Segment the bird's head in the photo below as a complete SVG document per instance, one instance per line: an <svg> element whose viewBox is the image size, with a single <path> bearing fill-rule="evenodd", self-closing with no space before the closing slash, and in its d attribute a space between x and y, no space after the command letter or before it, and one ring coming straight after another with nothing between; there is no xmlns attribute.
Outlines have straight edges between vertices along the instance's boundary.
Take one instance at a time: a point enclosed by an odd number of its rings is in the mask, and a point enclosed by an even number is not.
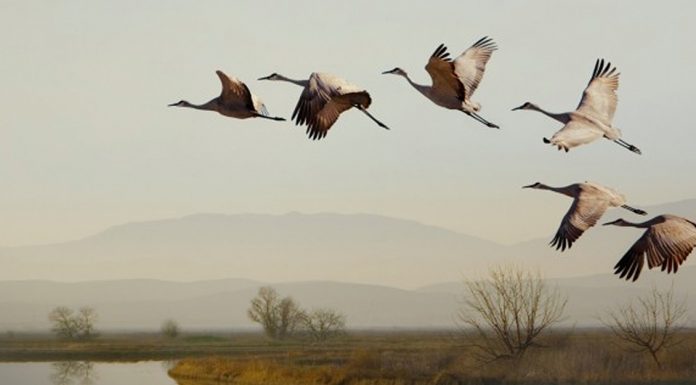
<svg viewBox="0 0 696 385"><path fill-rule="evenodd" d="M275 81L279 80L283 80L283 77L275 72L267 76L258 78L258 80L275 80Z"/></svg>
<svg viewBox="0 0 696 385"><path fill-rule="evenodd" d="M512 111L519 110L533 110L539 108L534 104L529 102L525 102L525 103L518 107L512 109Z"/></svg>
<svg viewBox="0 0 696 385"><path fill-rule="evenodd" d="M623 226L630 226L630 224L626 221L620 218L614 221L608 222L603 224L604 226L608 225Z"/></svg>
<svg viewBox="0 0 696 385"><path fill-rule="evenodd" d="M382 72L382 74L392 74L401 76L406 77L407 75L406 71L398 67L395 68L391 70Z"/></svg>
<svg viewBox="0 0 696 385"><path fill-rule="evenodd" d="M170 106L175 106L182 107L186 107L190 106L190 103L184 100L180 100L180 101L173 103L167 105Z"/></svg>
<svg viewBox="0 0 696 385"><path fill-rule="evenodd" d="M537 189L544 185L543 184L539 182L535 182L535 183L521 187L524 188L530 188Z"/></svg>

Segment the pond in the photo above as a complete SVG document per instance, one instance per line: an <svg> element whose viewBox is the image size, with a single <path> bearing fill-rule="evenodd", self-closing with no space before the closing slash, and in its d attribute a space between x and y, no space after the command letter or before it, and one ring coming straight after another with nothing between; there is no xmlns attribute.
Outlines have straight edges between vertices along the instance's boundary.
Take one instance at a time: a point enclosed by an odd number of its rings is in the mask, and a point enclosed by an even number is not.
<svg viewBox="0 0 696 385"><path fill-rule="evenodd" d="M150 361L131 363L110 363L79 361L52 362L0 363L0 384L7 385L177 385L177 382L167 375L167 371L170 367L170 363L165 361Z"/></svg>

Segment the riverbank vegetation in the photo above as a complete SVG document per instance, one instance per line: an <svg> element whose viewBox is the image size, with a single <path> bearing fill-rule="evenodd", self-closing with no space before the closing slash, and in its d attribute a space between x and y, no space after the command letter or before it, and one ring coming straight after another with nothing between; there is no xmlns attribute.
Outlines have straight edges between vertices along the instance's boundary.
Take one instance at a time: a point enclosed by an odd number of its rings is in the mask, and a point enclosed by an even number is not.
<svg viewBox="0 0 696 385"><path fill-rule="evenodd" d="M573 333L559 333L545 338L537 348L531 349L519 357L502 359L484 364L478 359L474 348L459 344L437 335L417 334L390 338L374 336L360 341L345 341L342 347L319 349L300 349L288 346L285 351L274 354L249 354L226 357L191 358L180 360L169 373L183 385L187 379L207 380L246 385L392 385L507 384L598 384L603 383L622 384L644 384L667 383L696 384L696 332L682 332L679 336L682 342L663 353L663 368L658 368L647 354L631 354L605 330L586 330Z"/></svg>

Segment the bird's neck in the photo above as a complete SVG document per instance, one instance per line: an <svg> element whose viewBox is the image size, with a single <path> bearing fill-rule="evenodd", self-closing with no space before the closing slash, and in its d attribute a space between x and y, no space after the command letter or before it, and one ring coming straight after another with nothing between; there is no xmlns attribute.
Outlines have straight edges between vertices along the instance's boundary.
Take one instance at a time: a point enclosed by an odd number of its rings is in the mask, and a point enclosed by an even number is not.
<svg viewBox="0 0 696 385"><path fill-rule="evenodd" d="M308 85L309 81L307 80L299 80L293 79L280 75L278 75L278 80L287 82L295 84L302 87L306 87Z"/></svg>
<svg viewBox="0 0 696 385"><path fill-rule="evenodd" d="M201 110L209 110L216 111L218 110L218 106L217 99L213 99L203 104L198 105L190 103L185 101L182 107L186 107Z"/></svg>
<svg viewBox="0 0 696 385"><path fill-rule="evenodd" d="M556 192L565 195L573 197L574 195L573 186L556 187L550 186L544 184L540 184L537 188L543 190L547 190Z"/></svg>
<svg viewBox="0 0 696 385"><path fill-rule="evenodd" d="M567 123L571 120L569 114L565 113L555 113L549 112L535 105L531 105L529 108L533 110L537 111L553 119L563 123Z"/></svg>
<svg viewBox="0 0 696 385"><path fill-rule="evenodd" d="M431 89L431 87L424 85L419 84L412 81L408 74L403 74L405 75L402 75L408 82L411 86L421 93L427 97L428 97Z"/></svg>
<svg viewBox="0 0 696 385"><path fill-rule="evenodd" d="M617 226L624 227L628 227L645 228L650 227L651 223L651 221L644 222L640 223L631 222L629 221L623 220L623 222L614 224Z"/></svg>

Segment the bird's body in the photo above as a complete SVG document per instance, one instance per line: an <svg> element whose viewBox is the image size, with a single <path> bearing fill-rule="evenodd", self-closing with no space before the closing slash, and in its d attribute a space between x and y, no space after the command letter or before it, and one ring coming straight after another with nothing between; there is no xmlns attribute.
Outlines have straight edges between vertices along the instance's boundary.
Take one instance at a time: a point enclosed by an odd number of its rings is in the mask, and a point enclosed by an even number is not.
<svg viewBox="0 0 696 385"><path fill-rule="evenodd" d="M485 37L475 43L455 59L450 59L446 48L443 43L434 51L425 67L432 80L432 86L418 84L412 81L406 72L398 67L392 70L383 72L385 74L395 74L403 77L417 90L436 105L444 108L462 111L482 123L490 127L499 128L498 126L487 121L478 115L481 105L471 100L472 96L482 79L486 65L492 54L497 48L492 39Z"/></svg>
<svg viewBox="0 0 696 385"><path fill-rule="evenodd" d="M624 255L614 267L615 273L627 280L637 280L646 259L650 269L660 266L662 271L669 273L677 272L678 268L686 259L696 246L696 223L678 216L666 214L657 216L645 222L639 223L633 223L620 219L604 224L628 227L645 228L645 232Z"/></svg>
<svg viewBox="0 0 696 385"><path fill-rule="evenodd" d="M594 226L608 208L613 207L620 207L641 215L647 215L644 211L627 206L625 196L614 189L592 182L576 183L562 187L552 187L538 182L523 188L530 188L553 191L570 197L574 199L573 203L564 217L560 226L550 244L558 250L563 251L570 248L575 241L590 227Z"/></svg>
<svg viewBox="0 0 696 385"><path fill-rule="evenodd" d="M222 89L220 96L212 99L206 103L199 105L195 105L184 100L168 105L171 106L186 107L217 112L225 116L240 119L254 118L256 117L282 121L283 118L269 116L268 112L264 104L256 95L252 94L244 83L235 77L229 77L221 71L217 70L216 73L221 81Z"/></svg>
<svg viewBox="0 0 696 385"><path fill-rule="evenodd" d="M544 142L555 146L560 150L568 151L572 148L593 142L603 137L616 143L636 153L642 153L639 149L621 139L621 131L612 125L613 120L618 100L616 93L619 85L619 74L609 61L605 64L604 59L598 59L591 78L575 111L563 113L552 113L545 110L532 103L528 102L512 110L518 110L522 109L538 111L564 124L565 125L549 139L544 138Z"/></svg>
<svg viewBox="0 0 696 385"><path fill-rule="evenodd" d="M289 82L304 88L293 113L292 117L297 125L307 125L307 135L314 140L324 138L330 129L337 120L340 114L354 107L360 110L383 128L388 129L388 127L375 118L367 111L372 101L368 92L358 86L354 85L339 77L326 73L318 73L314 72L307 80L294 80L275 73L258 80L272 80Z"/></svg>

